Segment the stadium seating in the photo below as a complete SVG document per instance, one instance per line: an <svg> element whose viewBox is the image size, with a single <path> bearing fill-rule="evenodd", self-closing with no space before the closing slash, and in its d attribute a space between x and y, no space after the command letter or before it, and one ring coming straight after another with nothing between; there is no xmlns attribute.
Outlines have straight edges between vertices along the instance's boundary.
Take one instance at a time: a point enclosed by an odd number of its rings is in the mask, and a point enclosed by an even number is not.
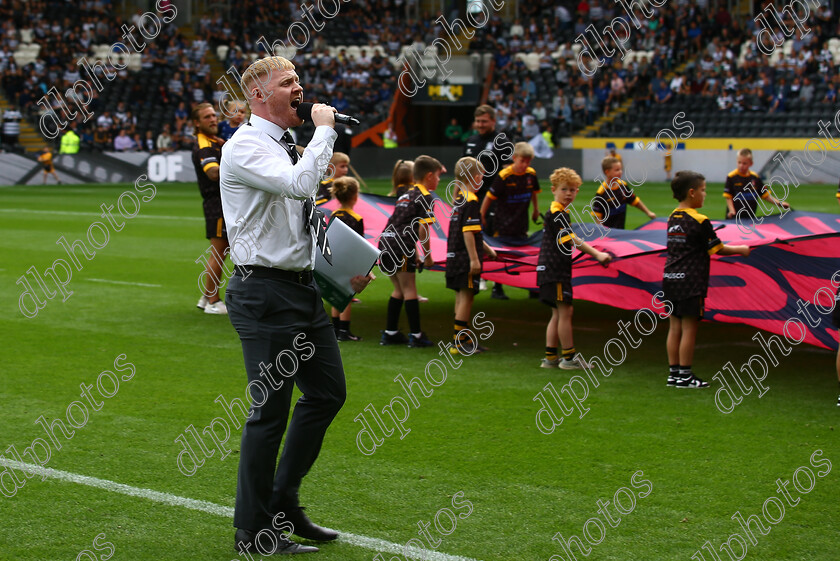
<svg viewBox="0 0 840 561"><path fill-rule="evenodd" d="M18 28L13 61L30 77L38 67L40 86L23 84L24 113L33 121L39 117L36 102L45 86L65 90L69 83L47 83L47 75L63 77L69 64L84 56L92 63L112 61L127 65L128 77L108 84L98 99L99 110L114 111L121 101L138 118L136 132L158 134L164 123L175 124L174 109L182 99L190 106L197 67L202 56L219 59L213 75L201 74L202 97L212 99L219 74L233 65L240 75L249 63L263 54L256 40L263 36L277 53L295 61L306 75L307 95L316 100L329 101L335 88L344 92L351 112L358 114L363 127L374 125L387 115L388 104L371 97L383 85L393 92L408 49L420 47L420 51L442 32L430 13L412 20L386 2L380 10L349 3L301 49L284 45L288 27L295 19L296 6L286 5L267 12L248 2L225 18L215 14L198 14L190 34L169 25L140 53L110 53L122 20L121 15L72 6L59 0L47 0L47 27ZM829 107L814 105L825 97L831 72L808 72L814 84L814 104L801 104L795 95L788 96L783 111L769 115L766 95L757 111L735 112L722 119L716 96L674 92L674 100L660 105L642 99L651 77L660 68L668 81L676 69L688 80L709 78L700 71L700 56L708 52L714 38L733 53L733 64L742 85L757 79L752 65L756 55L752 36L699 10L689 17L686 5L667 5L654 11L664 24L632 31L625 56L608 58L591 79L583 76L576 64L581 45L576 39L583 26L603 27L610 17L623 17L619 10L596 22L589 11L581 11L582 21L566 24L559 19L560 10L554 3L524 0L520 4L524 33L510 34L512 22L494 18L478 29L469 45L470 61L497 60L491 91L500 88L507 98L514 85L523 86L527 76L534 84L534 95L514 101L508 121L514 129L538 99L548 111L548 120L555 133L642 135L658 132L681 109L696 125L695 136L798 135L813 127L815 113ZM93 29L94 40L87 49L77 42L64 45L63 32L55 33L52 27L87 16L106 24ZM766 59L773 68L773 80L785 77L789 85L795 74L788 68L799 44L791 37ZM840 62L840 38L827 36L833 29L812 19L808 23L816 53L825 41L834 67ZM676 35L678 44L671 52L665 44L674 17L679 14L702 31L698 43ZM381 75L368 67L367 84L344 79L354 70L363 50L384 60L388 70ZM565 117L551 106L559 88L563 88L569 104L579 91L586 99L586 109ZM621 104L630 111L612 116L602 127L583 128ZM180 71L184 95L168 95L168 83ZM611 81L618 73L624 76L627 92L613 91ZM428 50L419 59L424 70L438 66ZM7 93L14 102L21 94L12 81ZM596 89L602 77L608 81L607 91ZM508 48L510 59L500 58L501 48ZM568 11L574 14L576 4L567 4ZM322 52L334 59L325 63ZM201 37L195 44L186 37ZM81 127L90 133L90 123ZM179 61L187 56L187 67Z"/></svg>

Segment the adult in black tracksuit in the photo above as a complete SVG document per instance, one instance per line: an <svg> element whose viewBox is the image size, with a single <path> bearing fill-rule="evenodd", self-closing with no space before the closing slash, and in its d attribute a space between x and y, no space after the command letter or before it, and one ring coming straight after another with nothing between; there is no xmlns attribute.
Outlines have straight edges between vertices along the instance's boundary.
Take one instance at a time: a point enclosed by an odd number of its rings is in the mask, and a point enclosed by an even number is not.
<svg viewBox="0 0 840 561"><path fill-rule="evenodd" d="M481 202L501 170L512 162L512 157L514 146L504 132L496 132L496 124L495 109L488 105L480 105L475 109L473 128L478 133L468 138L465 146L464 155L476 158L483 166L485 170L482 185L477 194ZM493 232L493 222L495 215L495 205L491 205L486 221L482 226L485 232L491 237ZM495 283L491 297L502 299L507 299L501 284Z"/></svg>

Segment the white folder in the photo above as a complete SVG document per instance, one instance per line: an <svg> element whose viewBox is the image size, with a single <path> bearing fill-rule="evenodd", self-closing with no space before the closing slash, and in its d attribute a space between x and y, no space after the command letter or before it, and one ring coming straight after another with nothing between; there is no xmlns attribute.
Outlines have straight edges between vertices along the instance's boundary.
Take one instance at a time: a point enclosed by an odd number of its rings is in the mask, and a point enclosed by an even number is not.
<svg viewBox="0 0 840 561"><path fill-rule="evenodd" d="M332 255L332 266L323 257L320 251L316 251L316 261L314 271L314 277L322 291L322 297L337 309L342 310L350 303L355 293L350 284L350 279L358 275L365 276L371 271L381 252L365 239L338 218L330 220L327 230L327 235Z"/></svg>

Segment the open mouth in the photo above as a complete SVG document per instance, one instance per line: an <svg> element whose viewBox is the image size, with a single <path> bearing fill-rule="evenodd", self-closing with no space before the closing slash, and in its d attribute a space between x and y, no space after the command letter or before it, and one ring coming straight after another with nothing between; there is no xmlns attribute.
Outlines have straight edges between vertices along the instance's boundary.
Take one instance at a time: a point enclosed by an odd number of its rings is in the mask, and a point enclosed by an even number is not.
<svg viewBox="0 0 840 561"><path fill-rule="evenodd" d="M300 105L302 102L302 97L294 98L291 102L291 107L296 110Z"/></svg>

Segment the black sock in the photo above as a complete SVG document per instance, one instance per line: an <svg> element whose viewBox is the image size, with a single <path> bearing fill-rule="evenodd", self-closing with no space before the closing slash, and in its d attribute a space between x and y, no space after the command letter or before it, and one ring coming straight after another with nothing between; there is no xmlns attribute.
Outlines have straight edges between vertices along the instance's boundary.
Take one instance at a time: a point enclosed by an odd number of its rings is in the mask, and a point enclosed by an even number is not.
<svg viewBox="0 0 840 561"><path fill-rule="evenodd" d="M692 375L691 366L692 365L679 365L679 377L683 378L687 378L691 376Z"/></svg>
<svg viewBox="0 0 840 561"><path fill-rule="evenodd" d="M454 343L458 346L460 337L459 336L461 331L468 328L468 322L455 319L454 321L453 338Z"/></svg>
<svg viewBox="0 0 840 561"><path fill-rule="evenodd" d="M545 346L545 359L552 361L557 360L558 356L558 347L551 347Z"/></svg>
<svg viewBox="0 0 840 561"><path fill-rule="evenodd" d="M338 320L338 329L346 331L349 330L349 321Z"/></svg>
<svg viewBox="0 0 840 561"><path fill-rule="evenodd" d="M675 364L671 364L670 366L669 364L669 375L675 377L679 376L679 365Z"/></svg>
<svg viewBox="0 0 840 561"><path fill-rule="evenodd" d="M419 301L416 299L407 299L404 301L406 313L409 325L409 329L410 333L420 333L421 331L419 305Z"/></svg>
<svg viewBox="0 0 840 561"><path fill-rule="evenodd" d="M576 350L574 347L567 349L562 349L562 358L566 360L573 360L576 354Z"/></svg>
<svg viewBox="0 0 840 561"><path fill-rule="evenodd" d="M386 331L398 331L399 327L399 317L403 304L403 300L392 297L388 301Z"/></svg>

